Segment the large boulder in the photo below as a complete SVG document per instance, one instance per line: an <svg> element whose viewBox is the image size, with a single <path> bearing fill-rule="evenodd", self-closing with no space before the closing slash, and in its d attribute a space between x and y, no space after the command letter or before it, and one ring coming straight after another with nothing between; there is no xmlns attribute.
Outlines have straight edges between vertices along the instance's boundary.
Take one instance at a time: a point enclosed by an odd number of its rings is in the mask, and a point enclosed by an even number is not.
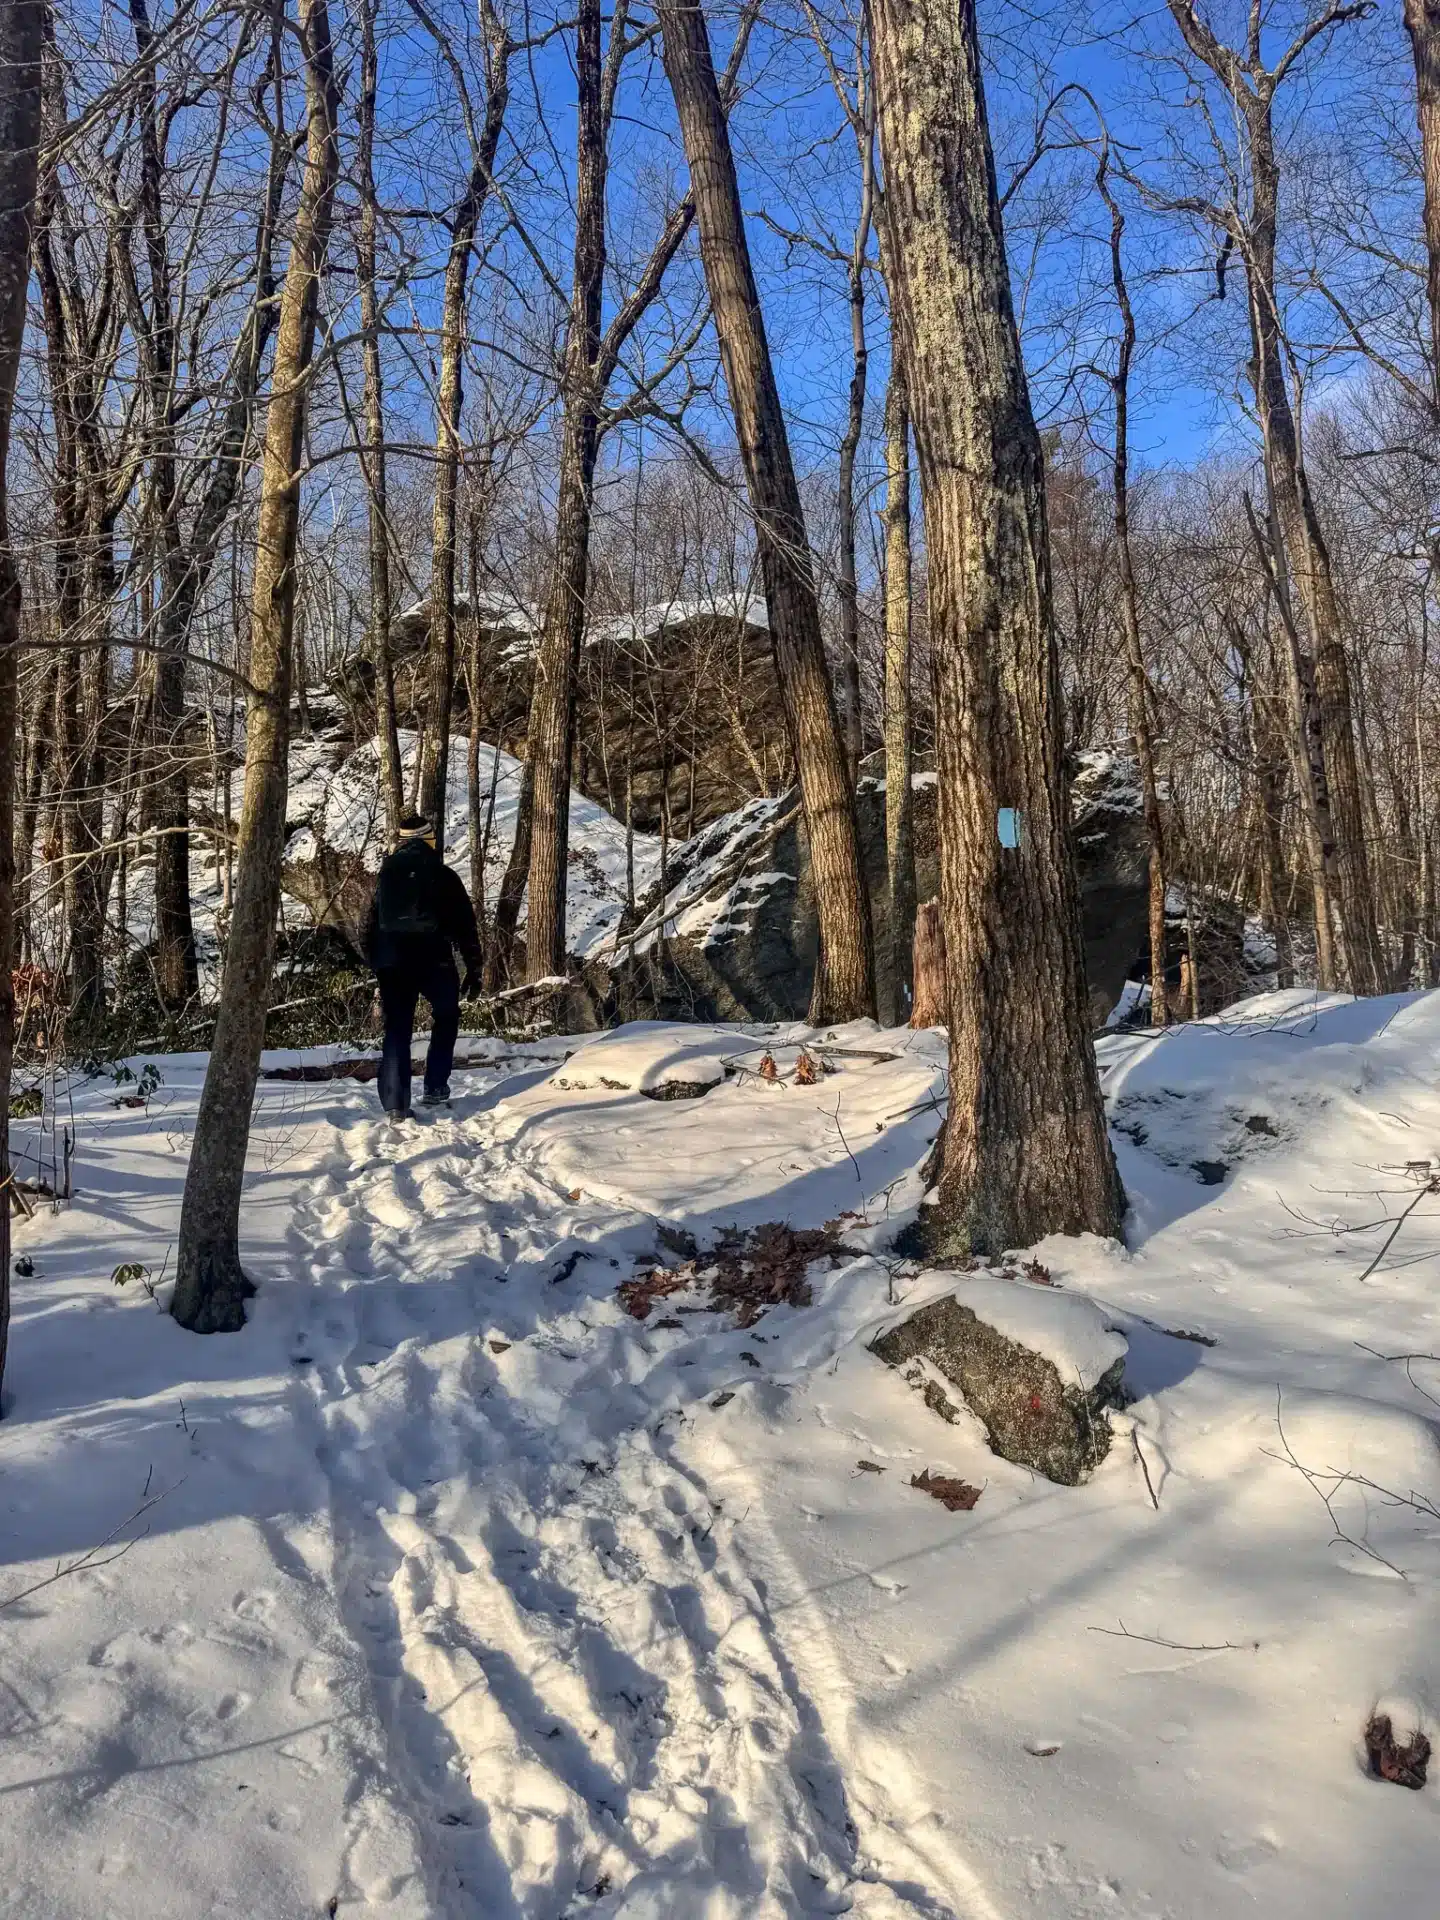
<svg viewBox="0 0 1440 1920"><path fill-rule="evenodd" d="M954 1292L932 1301L871 1342L875 1354L913 1379L936 1411L953 1418L946 1385L983 1424L994 1452L1064 1485L1078 1485L1107 1454L1111 1439L1107 1409L1121 1403L1127 1344L1092 1301L1045 1284L999 1274L962 1281Z"/></svg>
<svg viewBox="0 0 1440 1920"><path fill-rule="evenodd" d="M725 1020L785 1020L805 1017L818 948L818 922L809 849L798 794L754 801L671 850L664 883L642 898L631 926L622 928L605 963L612 977L610 995L623 1016ZM1109 753L1081 756L1072 787L1075 845L1092 1016L1098 1027L1115 1006L1147 938L1148 853L1133 762ZM866 771L857 791L857 820L874 927L880 1006L893 1005L885 837L885 784L876 772ZM938 890L938 806L935 774L922 770L913 780L918 897L926 899Z"/></svg>

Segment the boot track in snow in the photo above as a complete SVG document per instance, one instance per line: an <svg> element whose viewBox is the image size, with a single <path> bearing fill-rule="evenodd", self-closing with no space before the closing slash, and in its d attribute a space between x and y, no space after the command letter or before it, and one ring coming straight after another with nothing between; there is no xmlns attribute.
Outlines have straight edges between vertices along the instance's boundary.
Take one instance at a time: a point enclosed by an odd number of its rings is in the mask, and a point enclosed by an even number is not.
<svg viewBox="0 0 1440 1920"><path fill-rule="evenodd" d="M298 1396L331 1490L335 1585L346 1623L365 1653L387 1739L392 1790L409 1809L431 1912L547 1920L580 1914L650 1920L833 1913L990 1916L994 1909L955 1863L922 1860L892 1829L883 1872L867 1850L896 1776L889 1762L843 1773L817 1708L797 1679L724 1515L671 1450L679 1413L647 1404L642 1330L602 1303L655 1232L645 1216L566 1196L530 1170L484 1112L398 1140L371 1123L350 1127L293 1223L295 1258L315 1283L294 1338ZM555 1276L599 1266L587 1295ZM359 1878L350 1893L383 1902L395 1890Z"/></svg>

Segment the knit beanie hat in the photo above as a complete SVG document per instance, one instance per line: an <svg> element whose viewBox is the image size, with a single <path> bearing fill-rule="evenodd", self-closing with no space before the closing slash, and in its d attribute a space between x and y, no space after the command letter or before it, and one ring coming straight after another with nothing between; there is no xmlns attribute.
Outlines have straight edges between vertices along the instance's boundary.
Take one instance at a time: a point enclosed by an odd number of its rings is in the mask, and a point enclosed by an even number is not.
<svg viewBox="0 0 1440 1920"><path fill-rule="evenodd" d="M397 833L397 840L402 843L418 840L432 840L434 831L429 821L423 814L412 812L403 815L398 824Z"/></svg>

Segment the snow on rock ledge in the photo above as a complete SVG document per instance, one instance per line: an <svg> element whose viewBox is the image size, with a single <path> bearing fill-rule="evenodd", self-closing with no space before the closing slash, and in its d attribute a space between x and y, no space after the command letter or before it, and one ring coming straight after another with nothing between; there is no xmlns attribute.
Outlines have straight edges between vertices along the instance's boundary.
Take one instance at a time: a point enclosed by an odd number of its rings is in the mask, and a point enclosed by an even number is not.
<svg viewBox="0 0 1440 1920"><path fill-rule="evenodd" d="M1007 1277L987 1276L962 1281L952 1293L930 1302L872 1342L873 1351L921 1387L929 1404L946 1418L955 1417L943 1384L949 1382L984 1426L992 1449L1001 1457L1026 1466L1061 1484L1076 1485L1106 1456L1111 1437L1106 1411L1121 1400L1127 1343L1090 1300L1046 1285Z"/></svg>
<svg viewBox="0 0 1440 1920"><path fill-rule="evenodd" d="M581 1048L550 1076L550 1084L567 1091L601 1088L638 1092L656 1099L698 1097L725 1080L727 1056L735 1053L737 1034L714 1028L662 1022L634 1022L619 1028Z"/></svg>

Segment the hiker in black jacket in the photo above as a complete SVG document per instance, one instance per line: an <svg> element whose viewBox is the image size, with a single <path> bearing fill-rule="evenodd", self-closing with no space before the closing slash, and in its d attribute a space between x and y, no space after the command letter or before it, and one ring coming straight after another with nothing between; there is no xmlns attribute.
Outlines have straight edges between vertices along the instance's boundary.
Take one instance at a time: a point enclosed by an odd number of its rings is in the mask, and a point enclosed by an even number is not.
<svg viewBox="0 0 1440 1920"><path fill-rule="evenodd" d="M461 985L454 958L457 948L465 966L465 994L478 990L482 956L473 908L460 878L445 865L435 847L433 826L418 814L407 814L400 822L397 843L381 864L364 934L364 954L377 975L384 1020L384 1037L378 1087L382 1107L393 1120L409 1116L411 1095L411 1047L417 1000L422 996L431 1004L432 1024L421 1105L438 1106L447 1103L459 1017Z"/></svg>

